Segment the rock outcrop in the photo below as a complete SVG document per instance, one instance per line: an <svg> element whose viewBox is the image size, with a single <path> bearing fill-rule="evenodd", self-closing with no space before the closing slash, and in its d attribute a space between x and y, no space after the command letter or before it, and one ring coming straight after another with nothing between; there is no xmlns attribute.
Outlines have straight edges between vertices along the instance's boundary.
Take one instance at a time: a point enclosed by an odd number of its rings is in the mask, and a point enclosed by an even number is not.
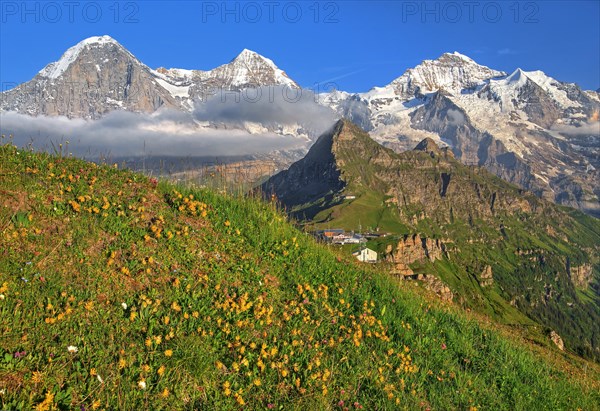
<svg viewBox="0 0 600 411"><path fill-rule="evenodd" d="M432 262L443 257L446 252L445 244L441 240L421 237L418 233L413 235L407 235L398 242L396 246L388 245L386 249L386 260L396 265L398 272L405 272L407 276L413 273L406 267L413 262L428 260Z"/></svg>
<svg viewBox="0 0 600 411"><path fill-rule="evenodd" d="M550 338L552 342L556 345L559 350L564 351L564 343L562 339L558 333L556 331L552 330L549 335Z"/></svg>
<svg viewBox="0 0 600 411"><path fill-rule="evenodd" d="M593 273L593 266L590 264L584 264L580 266L567 266L568 275L572 282L575 287L583 288L587 288L590 283L592 279Z"/></svg>
<svg viewBox="0 0 600 411"><path fill-rule="evenodd" d="M438 297L444 301L453 301L454 295L449 287L442 281L434 275L428 274L421 274L417 276L417 280L424 281L426 288L430 290L435 293Z"/></svg>
<svg viewBox="0 0 600 411"><path fill-rule="evenodd" d="M486 265L484 269L480 275L478 280L481 287L487 287L493 285L494 280L493 279L493 270L491 266L490 265Z"/></svg>

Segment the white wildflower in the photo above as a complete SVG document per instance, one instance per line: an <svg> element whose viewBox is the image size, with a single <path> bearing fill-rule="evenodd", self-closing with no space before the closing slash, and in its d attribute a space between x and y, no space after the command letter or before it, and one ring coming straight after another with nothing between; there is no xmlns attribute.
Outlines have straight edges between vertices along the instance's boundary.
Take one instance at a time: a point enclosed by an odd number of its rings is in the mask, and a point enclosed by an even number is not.
<svg viewBox="0 0 600 411"><path fill-rule="evenodd" d="M143 390L147 389L146 388L146 382L144 380L140 380L138 383L138 387Z"/></svg>
<svg viewBox="0 0 600 411"><path fill-rule="evenodd" d="M71 353L76 353L78 352L78 348L75 346L70 345L70 346L67 347L68 352Z"/></svg>
<svg viewBox="0 0 600 411"><path fill-rule="evenodd" d="M124 301L122 304L121 302L121 305L124 310L127 310L128 306Z"/></svg>

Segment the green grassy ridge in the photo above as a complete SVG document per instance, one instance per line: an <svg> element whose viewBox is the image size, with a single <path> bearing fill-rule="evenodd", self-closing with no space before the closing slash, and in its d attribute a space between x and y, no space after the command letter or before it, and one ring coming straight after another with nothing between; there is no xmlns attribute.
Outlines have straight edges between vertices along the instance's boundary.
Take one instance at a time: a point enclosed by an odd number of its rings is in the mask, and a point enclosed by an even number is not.
<svg viewBox="0 0 600 411"><path fill-rule="evenodd" d="M275 207L252 198L233 198L206 191L178 187L115 168L25 151L6 145L0 147L0 285L3 297L0 301L0 404L2 409L158 409L427 409L594 409L600 401L596 379L576 373L580 366L553 366L524 347L448 308L430 303L383 274L338 257L290 225ZM545 354L562 361L554 350ZM66 350L69 345L77 347L77 353Z"/></svg>

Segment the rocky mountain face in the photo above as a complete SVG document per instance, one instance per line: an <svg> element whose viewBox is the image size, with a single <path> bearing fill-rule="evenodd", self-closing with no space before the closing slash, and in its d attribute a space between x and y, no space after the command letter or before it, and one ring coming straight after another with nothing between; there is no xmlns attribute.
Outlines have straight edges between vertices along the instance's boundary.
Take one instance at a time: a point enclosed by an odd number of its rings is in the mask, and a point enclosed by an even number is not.
<svg viewBox="0 0 600 411"><path fill-rule="evenodd" d="M536 181L529 165L526 161L508 150L502 141L494 138L490 133L477 129L468 119L466 112L454 103L446 92L441 91L435 93L429 102L410 113L411 126L416 129L434 132L452 148L452 152L465 164L483 166L500 177L532 191L539 195L544 193L543 185Z"/></svg>
<svg viewBox="0 0 600 411"><path fill-rule="evenodd" d="M270 178L268 184L261 187L263 192L276 194L278 199L289 207L307 204L317 201L324 201L329 203L335 200L335 196L345 185L335 161L334 152L334 140L325 135L319 138L304 158L294 163L286 170L282 171Z"/></svg>
<svg viewBox="0 0 600 411"><path fill-rule="evenodd" d="M229 63L208 71L158 68L154 73L159 78L159 82L167 88L187 106L192 106L194 101L203 101L221 91L241 91L245 89L267 86L282 86L294 89L301 88L270 60L245 48L240 54Z"/></svg>
<svg viewBox="0 0 600 411"><path fill-rule="evenodd" d="M2 93L0 107L1 111L13 111L34 116L41 115L55 116L59 115L74 118L96 119L111 111L121 109L138 112L152 112L161 107L179 108L181 106L169 92L157 83L151 69L140 62L122 46L109 36L87 38L65 52L59 61L49 64L30 81L8 91Z"/></svg>
<svg viewBox="0 0 600 411"><path fill-rule="evenodd" d="M396 244L388 244L385 251L386 260L394 265L394 272L403 276L410 276L415 274L409 265L418 262L422 262L428 259L432 262L443 257L442 256L447 255L444 241L438 239L434 240L430 238L421 237L419 234L403 235Z"/></svg>
<svg viewBox="0 0 600 411"><path fill-rule="evenodd" d="M394 204L400 208L417 204L424 209L422 216L435 217L438 222L450 222L452 218L472 219L493 217L497 210L514 211L529 211L543 204L535 197L508 185L501 180L485 181L485 185L480 184L487 174L479 167L469 168L460 164L447 148L438 148L433 140L424 140L413 150L398 154L374 141L366 132L347 120L339 120L331 130L323 134L311 148L306 157L273 177L263 184L262 189L266 194L273 193L286 206L292 208L297 217L301 217L305 205L314 206L314 202L323 197L339 199L350 193L361 192L366 187L384 193L387 204ZM329 208L332 204L328 202L321 205Z"/></svg>
<svg viewBox="0 0 600 411"><path fill-rule="evenodd" d="M113 110L123 109L130 111L150 113L162 107L191 111L195 100L203 101L221 91L239 91L247 88L279 85L294 88L300 87L270 60L250 50L244 50L229 63L208 71L158 68L154 70L145 65L115 40L108 36L87 38L66 51L59 61L47 65L32 80L2 94L1 111L14 111L31 115L62 115L72 118L96 119Z"/></svg>
<svg viewBox="0 0 600 411"><path fill-rule="evenodd" d="M377 184L372 175L357 175L346 173L343 167L348 166L352 167L355 161L361 162L365 159L375 159L374 167L391 161L392 151L376 143L363 131L348 121L340 120L330 130L319 137L304 158L292 164L288 169L284 170L273 176L259 188L263 193L275 195L279 201L291 210L296 210L298 217L311 218L321 210L339 202L343 192L355 180ZM356 138L358 132L361 136L360 140Z"/></svg>
<svg viewBox="0 0 600 411"><path fill-rule="evenodd" d="M600 174L600 124L598 120L600 108L600 95L594 91L584 91L574 84L559 82L540 71L526 72L518 69L510 75L478 64L471 59L458 53L446 53L436 60L428 60L409 70L385 87L376 87L365 93L351 94L335 91L321 96L321 102L370 132L374 139L398 152L407 151L424 138L430 137L440 144L449 146L459 160L464 163L483 166L498 176L555 202L577 208L596 216L600 216Z"/></svg>
<svg viewBox="0 0 600 411"><path fill-rule="evenodd" d="M467 56L456 52L443 54L438 60L426 60L421 64L414 68L409 69L401 76L390 83L389 87L393 89L394 93L405 98L412 98L416 95L423 95L429 92L440 90L445 90L449 92L458 92L476 87L484 81L492 78L506 76L505 72L495 70L479 65Z"/></svg>
<svg viewBox="0 0 600 411"><path fill-rule="evenodd" d="M266 197L275 196L294 217L318 228L334 227L355 230L361 226L390 234L368 245L379 251L394 273L404 276L435 276L450 288L455 300L508 323L535 321L558 332L565 340L565 344L585 355L600 358L600 312L596 309L600 303L600 221L576 211L567 211L495 176L482 167L464 165L454 158L455 151L438 147L432 139L425 139L413 149L399 154L377 143L359 127L341 119L332 129L322 135L304 158L268 180L260 187Z"/></svg>

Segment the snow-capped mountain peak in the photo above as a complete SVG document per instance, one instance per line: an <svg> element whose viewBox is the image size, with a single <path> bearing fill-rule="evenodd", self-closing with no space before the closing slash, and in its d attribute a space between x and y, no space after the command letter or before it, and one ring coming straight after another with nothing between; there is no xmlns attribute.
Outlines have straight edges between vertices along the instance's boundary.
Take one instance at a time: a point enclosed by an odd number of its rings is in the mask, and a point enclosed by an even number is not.
<svg viewBox="0 0 600 411"><path fill-rule="evenodd" d="M470 58L457 52L445 53L436 60L425 60L420 64L413 68L409 69L401 76L390 83L397 95L409 97L417 93L432 92L442 89L452 92L460 92L460 90L472 88L491 78L506 76L505 72L494 70L482 65L480 65Z"/></svg>
<svg viewBox="0 0 600 411"><path fill-rule="evenodd" d="M38 74L43 77L51 79L55 79L62 75L74 61L78 58L80 54L85 48L95 46L115 45L125 50L118 42L108 35L104 35L102 36L95 36L87 38L67 50L58 61L49 64L41 70Z"/></svg>
<svg viewBox="0 0 600 411"><path fill-rule="evenodd" d="M269 85L273 84L284 85L296 88L300 87L294 81L289 78L285 72L279 69L273 61L249 49L243 49L231 62L208 72L220 76L231 77L230 86L239 87L249 85Z"/></svg>
<svg viewBox="0 0 600 411"><path fill-rule="evenodd" d="M386 86L373 88L365 93L349 95L338 92L325 94L321 101L345 117L367 129L376 140L398 151L409 149L426 137L449 144L457 158L466 163L483 165L491 171L513 183L563 204L577 207L595 215L600 215L599 195L595 188L598 184L598 139L597 114L600 110L600 96L594 91L582 91L577 85L558 81L541 71L526 71L518 68L509 74L481 65L459 52L445 53L435 60L426 60L405 72Z"/></svg>
<svg viewBox="0 0 600 411"><path fill-rule="evenodd" d="M231 61L234 61L239 59L243 60L258 57L263 59L267 59L258 53L254 51L245 48Z"/></svg>
<svg viewBox="0 0 600 411"><path fill-rule="evenodd" d="M79 43L77 44L82 45L101 44L105 44L110 43L120 45L115 39L108 35L104 35L100 36L93 36L83 40Z"/></svg>
<svg viewBox="0 0 600 411"><path fill-rule="evenodd" d="M0 107L0 111L18 111L33 115L65 115L69 117L97 118L113 110L126 110L144 112L152 112L160 107L193 110L195 101L204 101L220 91L239 91L249 88L273 86L299 87L286 73L277 67L273 61L249 49L244 49L231 61L211 70L195 70L175 68L167 69L162 67L154 70L144 64L112 37L105 35L86 38L65 51L59 59L43 68L32 80L4 93ZM29 90L40 90L42 98Z"/></svg>
<svg viewBox="0 0 600 411"><path fill-rule="evenodd" d="M546 93L560 106L564 108L573 107L580 107L581 104L569 97L568 86L547 75L542 71L538 70L534 71L525 71L518 67L515 71L505 78L490 80L490 89L497 95L512 99L517 97L520 90L531 82L537 86Z"/></svg>
<svg viewBox="0 0 600 411"><path fill-rule="evenodd" d="M451 53L448 52L443 54L440 58L445 57L443 56L450 57L456 57L470 63L475 63L474 60L473 60L469 57L456 51L455 51Z"/></svg>
<svg viewBox="0 0 600 411"><path fill-rule="evenodd" d="M518 68L505 79L506 83L514 84L520 84L526 81L527 79L527 75L522 69Z"/></svg>

